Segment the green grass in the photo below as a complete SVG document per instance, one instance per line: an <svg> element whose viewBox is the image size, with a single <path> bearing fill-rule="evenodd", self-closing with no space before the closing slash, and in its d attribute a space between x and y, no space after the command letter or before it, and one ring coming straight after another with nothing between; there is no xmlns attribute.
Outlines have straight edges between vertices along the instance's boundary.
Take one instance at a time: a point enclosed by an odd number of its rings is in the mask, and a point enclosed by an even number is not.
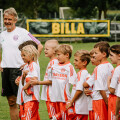
<svg viewBox="0 0 120 120"><path fill-rule="evenodd" d="M0 120L10 120L9 109L8 104L6 98L7 97L1 97L0 95ZM91 50L93 47L95 43L79 43L76 42L72 43L67 43L70 44L73 46L73 54L78 50L82 49ZM43 80L43 79L47 65L49 61L49 59L44 56L44 52L43 50L39 59L41 70L41 80ZM41 120L49 120L47 111L45 102L44 101L40 101L39 110ZM90 63L87 68L89 73L93 73L92 72L94 68L94 65L93 67ZM116 44L120 44L120 42L114 43L116 42L110 42L110 45ZM70 60L73 65L73 60L74 60L73 56L72 56L71 60ZM0 78L0 91L1 89L1 76Z"/></svg>

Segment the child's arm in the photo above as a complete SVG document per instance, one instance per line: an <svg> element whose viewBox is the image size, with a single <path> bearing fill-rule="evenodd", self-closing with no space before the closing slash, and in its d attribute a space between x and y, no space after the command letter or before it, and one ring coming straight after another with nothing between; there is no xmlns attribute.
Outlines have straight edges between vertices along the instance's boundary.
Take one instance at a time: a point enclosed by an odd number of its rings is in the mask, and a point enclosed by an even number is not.
<svg viewBox="0 0 120 120"><path fill-rule="evenodd" d="M111 87L110 88L111 81L111 77L109 76L107 81L108 87L108 89L112 95L113 94L115 93L115 89Z"/></svg>
<svg viewBox="0 0 120 120"><path fill-rule="evenodd" d="M120 104L120 97L117 97L116 106L116 113L115 111L116 120L118 120L119 116Z"/></svg>
<svg viewBox="0 0 120 120"><path fill-rule="evenodd" d="M67 109L73 105L73 104L79 97L83 92L84 91L78 90L77 90L73 98L72 97L72 101L71 99L67 105L66 104L66 109Z"/></svg>
<svg viewBox="0 0 120 120"><path fill-rule="evenodd" d="M108 99L105 91L104 90L100 90L100 93L103 98L103 99L106 104L107 106L108 104Z"/></svg>
<svg viewBox="0 0 120 120"><path fill-rule="evenodd" d="M21 76L18 76L15 81L15 83L18 87L19 85L19 81L20 83Z"/></svg>
<svg viewBox="0 0 120 120"><path fill-rule="evenodd" d="M84 82L83 85L84 88L86 88L90 87L88 83L86 82Z"/></svg>
<svg viewBox="0 0 120 120"><path fill-rule="evenodd" d="M90 96L92 92L93 91L88 89L90 88L84 88L84 92L86 96Z"/></svg>
<svg viewBox="0 0 120 120"><path fill-rule="evenodd" d="M31 86L30 81L26 83L26 84L23 88L23 90L26 90Z"/></svg>
<svg viewBox="0 0 120 120"><path fill-rule="evenodd" d="M33 85L52 85L52 81L48 80L44 81L39 81L36 79L33 78L29 81L31 81L30 84Z"/></svg>
<svg viewBox="0 0 120 120"><path fill-rule="evenodd" d="M28 70L24 70L22 76L22 85L24 85L24 81L29 71Z"/></svg>

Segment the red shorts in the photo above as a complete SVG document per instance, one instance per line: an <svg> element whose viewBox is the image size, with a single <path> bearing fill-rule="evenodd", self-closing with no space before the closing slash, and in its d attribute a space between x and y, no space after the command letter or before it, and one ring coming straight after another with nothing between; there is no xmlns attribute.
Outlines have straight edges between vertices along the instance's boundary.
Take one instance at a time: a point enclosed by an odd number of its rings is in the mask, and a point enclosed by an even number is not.
<svg viewBox="0 0 120 120"><path fill-rule="evenodd" d="M93 106L94 116L94 120L107 120L108 118L108 114L107 107L103 99L99 100L93 100Z"/></svg>
<svg viewBox="0 0 120 120"><path fill-rule="evenodd" d="M30 101L25 103L24 104L24 112L23 111L20 113L23 113L21 116L21 120L30 120L28 119L33 120L40 120L39 111L38 113L39 106L39 102L35 101Z"/></svg>
<svg viewBox="0 0 120 120"><path fill-rule="evenodd" d="M57 120L68 120L68 116L66 108L66 103L62 102L57 102L54 104L56 104L55 111L56 109L56 114L55 117L56 115Z"/></svg>
<svg viewBox="0 0 120 120"><path fill-rule="evenodd" d="M91 111L89 111L89 120L94 120L94 114L93 110Z"/></svg>
<svg viewBox="0 0 120 120"><path fill-rule="evenodd" d="M46 101L46 104L48 112L49 118L53 118L51 117L53 116L57 113L56 108L56 103L54 102Z"/></svg>
<svg viewBox="0 0 120 120"><path fill-rule="evenodd" d="M110 94L108 100L108 120L115 120L115 116L116 104L117 96L115 95Z"/></svg>
<svg viewBox="0 0 120 120"><path fill-rule="evenodd" d="M86 115L76 114L74 118L71 120L88 120L88 115Z"/></svg>

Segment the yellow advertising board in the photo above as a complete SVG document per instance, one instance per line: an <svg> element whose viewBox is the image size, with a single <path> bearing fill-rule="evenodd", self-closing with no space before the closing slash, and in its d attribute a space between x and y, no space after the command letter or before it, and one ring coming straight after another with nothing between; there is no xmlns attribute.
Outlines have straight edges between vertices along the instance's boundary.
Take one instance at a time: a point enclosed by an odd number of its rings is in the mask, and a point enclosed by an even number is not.
<svg viewBox="0 0 120 120"><path fill-rule="evenodd" d="M27 30L33 34L33 36L38 37L109 37L110 35L110 20L43 20L41 19L37 20L31 19L27 19Z"/></svg>

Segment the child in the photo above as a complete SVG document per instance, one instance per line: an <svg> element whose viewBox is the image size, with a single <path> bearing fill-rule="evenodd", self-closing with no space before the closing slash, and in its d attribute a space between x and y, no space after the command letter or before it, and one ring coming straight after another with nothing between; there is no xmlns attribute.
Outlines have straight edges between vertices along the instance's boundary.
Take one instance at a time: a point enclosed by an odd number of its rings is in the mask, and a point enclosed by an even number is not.
<svg viewBox="0 0 120 120"><path fill-rule="evenodd" d="M89 120L94 120L93 106L92 103L92 95L94 94L93 87L94 86L87 88L84 89L84 91L87 96L88 104L89 116ZM96 65L95 66L99 65L99 62L97 61L95 61L94 54L95 52L93 48L90 52L90 58L92 65ZM90 75L88 75L87 80L89 79Z"/></svg>
<svg viewBox="0 0 120 120"><path fill-rule="evenodd" d="M72 98L69 102L66 107L68 108L72 106L73 105L74 105L75 115L74 119L73 117L72 120L87 120L88 118L88 113L89 113L88 109L87 96L84 94L83 89L84 91L83 84L86 80L86 79L89 74L87 70L86 69L86 68L90 61L90 55L88 51L86 50L78 50L74 55L74 64L76 69L79 69L79 72L77 74L77 78L74 85L73 84L72 92L71 96Z"/></svg>
<svg viewBox="0 0 120 120"><path fill-rule="evenodd" d="M55 103L56 105L56 109L57 113L54 117L53 115L53 119L61 119L62 116L62 120L68 120L68 118L66 108L66 101L68 101L71 97L69 89L70 89L70 85L74 83L74 81L76 78L76 73L74 69L74 68L70 62L70 60L72 53L72 48L71 46L66 44L61 44L63 45L59 45L56 49L57 58L59 62L60 63L52 65L50 71L51 69L50 73L52 74L50 74L48 79L49 79L50 82L51 80L52 88L52 94L51 101ZM44 82L40 81L36 84L44 84L42 83ZM33 84L35 83L30 83ZM32 82L34 82L33 80Z"/></svg>
<svg viewBox="0 0 120 120"><path fill-rule="evenodd" d="M44 78L44 81L42 82L47 82L48 78L48 76L50 73L49 74L49 69L50 69L52 65L57 64L58 64L58 61L56 57L56 53L55 50L58 45L58 41L56 40L49 40L45 42L45 48L44 50L45 56L50 58L50 60L48 64ZM56 114L54 106L54 104L55 103L51 102L52 92L53 94L52 89L52 85L45 85L42 87L41 100L45 100L46 102L46 103L47 108L49 117L51 120L52 116L54 116Z"/></svg>
<svg viewBox="0 0 120 120"><path fill-rule="evenodd" d="M26 64L24 67L23 71L22 72L22 76L20 80L18 93L19 93L17 97L18 101L22 100L21 101L21 105L22 103L20 111L21 115L21 120L28 119L33 120L37 119L35 120L40 120L39 113L38 114L39 103L39 99L40 95L39 97L40 87L38 86L30 86L30 79L33 78L40 80L40 72L39 65L37 63L38 54L38 50L32 45L28 45L24 47L21 50L21 56L23 60ZM20 89L20 92L19 91Z"/></svg>
<svg viewBox="0 0 120 120"><path fill-rule="evenodd" d="M112 120L115 119L115 115L116 105L117 96L116 96L117 94L119 81L120 79L120 45L114 45L110 47L110 53L109 57L112 63L112 64L116 64L117 66L112 73L112 78L109 78L108 81L108 88L110 92L108 102L108 120Z"/></svg>
<svg viewBox="0 0 120 120"><path fill-rule="evenodd" d="M94 70L94 71L91 77L85 82L84 83L83 85L85 88L91 86L91 88L94 83L93 89L94 91L93 100L93 104L94 118L95 120L98 119L103 120L107 120L108 118L107 112L108 98L107 99L108 95L107 79L111 74L112 69L113 71L113 67L107 60L108 55L109 57L109 52L108 50L110 46L109 45L107 42L102 41L95 44L94 48L95 52L94 57L95 55L95 61L99 61L100 63Z"/></svg>

